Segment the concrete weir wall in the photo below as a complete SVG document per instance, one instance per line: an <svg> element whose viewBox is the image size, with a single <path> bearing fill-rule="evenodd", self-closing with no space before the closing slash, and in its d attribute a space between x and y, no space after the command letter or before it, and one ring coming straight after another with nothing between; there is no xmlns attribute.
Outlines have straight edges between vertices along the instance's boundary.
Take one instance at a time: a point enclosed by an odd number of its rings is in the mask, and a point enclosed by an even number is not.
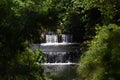
<svg viewBox="0 0 120 80"><path fill-rule="evenodd" d="M73 42L72 41L72 36L67 34L68 35L63 34L61 38L62 42L58 42L58 38L57 35L53 34L50 34L46 35L46 43L36 44L31 45L31 49L40 49L44 52L45 56L45 62L43 63L42 64L46 76L51 78L51 76L53 80L77 80L75 79L76 77L76 69L78 65L77 63L80 56L80 52L79 45L81 44ZM54 73L54 77L53 75Z"/></svg>

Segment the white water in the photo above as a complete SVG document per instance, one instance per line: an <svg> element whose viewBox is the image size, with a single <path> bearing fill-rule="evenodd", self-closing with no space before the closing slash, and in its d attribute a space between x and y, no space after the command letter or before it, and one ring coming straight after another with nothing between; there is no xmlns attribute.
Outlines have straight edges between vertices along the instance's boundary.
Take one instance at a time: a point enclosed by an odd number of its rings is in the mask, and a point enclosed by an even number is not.
<svg viewBox="0 0 120 80"><path fill-rule="evenodd" d="M62 34L62 41L63 43L66 42L64 43L72 42L72 35L66 34Z"/></svg>
<svg viewBox="0 0 120 80"><path fill-rule="evenodd" d="M77 63L73 63L70 62L66 63L44 63L41 65L79 65Z"/></svg>
<svg viewBox="0 0 120 80"><path fill-rule="evenodd" d="M54 46L67 45L78 45L80 43L73 43L63 42L61 43L42 43L39 45L44 46Z"/></svg>
<svg viewBox="0 0 120 80"><path fill-rule="evenodd" d="M70 35L63 34L61 37L61 39L58 39L58 36L52 33L53 34L50 34L46 35L46 40L45 42L47 43L35 44L31 45L31 49L33 50L37 49L41 49L44 53L45 57L45 62L41 64L43 66L44 72L45 74L49 76L52 72L57 73L55 74L59 76L60 74L64 76L64 75L68 76L67 75L73 76L73 73L75 73L76 67L80 64L76 63L78 60L80 54L79 53L79 43L76 43L72 42L72 36ZM72 77L71 80L72 80L77 77ZM64 74L63 74L66 70L68 72ZM65 80L69 80L71 79L66 79L65 77ZM59 41L57 40L61 40L61 42ZM58 43L59 42L61 43Z"/></svg>
<svg viewBox="0 0 120 80"><path fill-rule="evenodd" d="M46 43L58 43L58 36L56 35L46 35Z"/></svg>
<svg viewBox="0 0 120 80"><path fill-rule="evenodd" d="M62 40L59 44L58 41L58 37L57 35L52 33L53 34L47 34L46 37L46 43L42 43L40 44L40 48L42 49L46 56L46 60L45 63L42 64L49 65L57 65L55 64L60 65L67 65L74 64L73 62L76 61L75 56L76 58L77 54L73 54L76 52L76 48L74 47L70 47L74 45L75 47L75 45L79 45L79 43L73 43L72 40L72 35L68 34L62 34L61 39ZM72 62L70 61L74 61ZM70 63L67 63L68 62Z"/></svg>

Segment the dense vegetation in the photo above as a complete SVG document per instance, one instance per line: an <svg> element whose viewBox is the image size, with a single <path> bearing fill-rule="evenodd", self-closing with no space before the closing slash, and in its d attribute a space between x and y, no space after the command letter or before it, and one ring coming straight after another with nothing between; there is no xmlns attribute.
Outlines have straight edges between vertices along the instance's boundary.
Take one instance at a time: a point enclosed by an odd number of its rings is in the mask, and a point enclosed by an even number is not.
<svg viewBox="0 0 120 80"><path fill-rule="evenodd" d="M104 26L100 29L99 30L95 37L92 41L88 50L88 51L81 56L80 65L78 69L78 72L80 75L81 80L119 80L120 76L119 78L120 72L120 58L119 60L120 54L120 49L119 51L120 45L120 27L116 26L118 25L111 24L107 26Z"/></svg>
<svg viewBox="0 0 120 80"><path fill-rule="evenodd" d="M99 39L92 42L98 42L98 46L100 46L100 50L104 48L105 47L100 44L103 44L104 40L103 41L105 35L102 38L102 34L105 34L108 35L107 39L112 37L117 36L119 28L115 27L115 31L113 30L114 26L120 25L120 1L118 0L0 0L0 79L7 80L28 80L31 78L34 80L43 80L44 78L42 72L43 74L40 64L36 64L39 62L39 63L43 61L43 57L44 57L41 51L39 50L31 51L29 48L31 43L40 43L44 38L43 34L44 34L48 31L53 31L60 34L61 32L64 33L70 33L74 35L74 41L80 42L81 44L87 41L92 40L95 35L96 35L96 29L98 25L101 27L104 25L107 27L104 33L98 32L97 36L99 34L102 40L99 41ZM91 49L84 55L88 54L90 57L90 59L96 55L97 54L102 55L100 51L99 49L98 52L94 52L91 54L88 53ZM114 53L119 57L119 54L118 55L115 49L115 53L114 51L109 55L107 53L104 55L110 56ZM108 34L110 33L108 29L111 26L112 26L111 34L113 34L113 36ZM102 69L109 71L110 68L102 67ZM81 58L80 64L84 63L84 58ZM116 40L112 42L104 42L107 44L114 43ZM110 59L108 61L106 60L105 64L108 64ZM117 45L116 46L112 46L111 49L113 47L117 48L118 43ZM108 51L109 46L105 46ZM113 56L117 61L117 56ZM109 25L110 23L115 24L117 25L110 25ZM79 68L78 71L81 71L82 68ZM85 74L80 72L81 76ZM91 77L88 76L89 79L93 78L93 76ZM96 51L97 47L96 47L94 51ZM116 61L114 64L117 65ZM88 60L88 64L89 62L91 60ZM92 73L91 75L96 75ZM93 44L89 45L92 46ZM98 67L93 66L96 68ZM113 76L113 74L110 74L111 75ZM119 49L118 52L119 53ZM109 76L109 72L108 75Z"/></svg>
<svg viewBox="0 0 120 80"><path fill-rule="evenodd" d="M36 13L29 7L34 7L31 5L33 5L32 1L28 0L27 1L17 0L1 0L0 3L0 40L0 80L44 80L43 73L43 71L40 64L39 63L43 62L44 58L44 57L41 51L39 50L37 50L33 51L29 49L29 43L35 41L30 40L32 39L34 40L34 37L36 37L39 35L38 28L38 24L36 20L38 16L37 17L38 13L34 14Z"/></svg>
<svg viewBox="0 0 120 80"><path fill-rule="evenodd" d="M117 0L83 0L79 3L81 4L80 6L83 10L84 15L85 13L84 19L86 20L86 24L90 26L87 26L93 28L93 32L96 32L95 35L97 36L93 37L93 38L88 46L89 47L85 53L81 56L79 64L80 64L78 68L78 73L80 77L81 80L119 80L120 71L119 66L120 60L119 62L120 52L119 47L120 41L119 43L120 33L120 26L119 22L120 16L119 14L120 10L119 11L120 6L119 4L120 2ZM96 24L95 22L97 21L96 15L93 13L98 13L99 15L98 22ZM91 25L91 23L95 23L94 25ZM95 36L90 33L89 34L93 36ZM96 30L97 30L98 30L97 33ZM99 28L98 26L99 24ZM89 29L88 31L90 31Z"/></svg>

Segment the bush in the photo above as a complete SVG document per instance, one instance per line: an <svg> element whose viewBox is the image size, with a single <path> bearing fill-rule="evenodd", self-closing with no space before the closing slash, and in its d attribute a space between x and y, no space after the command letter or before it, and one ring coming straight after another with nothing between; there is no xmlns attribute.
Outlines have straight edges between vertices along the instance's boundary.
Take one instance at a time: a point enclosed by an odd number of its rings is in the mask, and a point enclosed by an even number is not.
<svg viewBox="0 0 120 80"><path fill-rule="evenodd" d="M116 25L112 24L107 25L109 26L104 26L100 28L95 37L91 42L87 51L81 56L78 69L78 73L81 79L82 80L119 80L120 78L120 27Z"/></svg>
<svg viewBox="0 0 120 80"><path fill-rule="evenodd" d="M6 62L8 63L0 64L0 72L1 70L0 75L0 80L45 80L43 73L43 70L41 64L44 60L44 56L41 50L38 49L34 50L34 51L28 48L24 48L26 49L23 51L19 51L18 49L18 52L14 55L13 60L7 61ZM4 60L0 62L4 62L3 61L5 62L6 61Z"/></svg>

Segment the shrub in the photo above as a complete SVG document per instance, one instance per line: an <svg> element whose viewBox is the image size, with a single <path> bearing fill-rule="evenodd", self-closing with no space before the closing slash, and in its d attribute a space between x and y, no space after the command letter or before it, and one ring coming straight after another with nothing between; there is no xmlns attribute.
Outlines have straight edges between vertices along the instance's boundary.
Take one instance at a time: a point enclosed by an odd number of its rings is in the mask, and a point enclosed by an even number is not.
<svg viewBox="0 0 120 80"><path fill-rule="evenodd" d="M120 27L114 24L109 24L108 26L104 26L100 28L99 29L95 37L91 42L87 51L81 56L78 69L78 73L81 79L84 80L118 80L120 79L119 75L120 77Z"/></svg>
<svg viewBox="0 0 120 80"><path fill-rule="evenodd" d="M41 50L37 49L36 50L32 50L28 48L27 49L26 47L24 51L19 51L18 49L18 52L14 55L13 60L9 61L6 61L8 62L6 67L6 63L5 64L1 64L0 67L0 72L1 70L0 75L0 80L45 80L43 73L43 70L41 64L44 60L44 56ZM2 60L1 62L3 62Z"/></svg>

